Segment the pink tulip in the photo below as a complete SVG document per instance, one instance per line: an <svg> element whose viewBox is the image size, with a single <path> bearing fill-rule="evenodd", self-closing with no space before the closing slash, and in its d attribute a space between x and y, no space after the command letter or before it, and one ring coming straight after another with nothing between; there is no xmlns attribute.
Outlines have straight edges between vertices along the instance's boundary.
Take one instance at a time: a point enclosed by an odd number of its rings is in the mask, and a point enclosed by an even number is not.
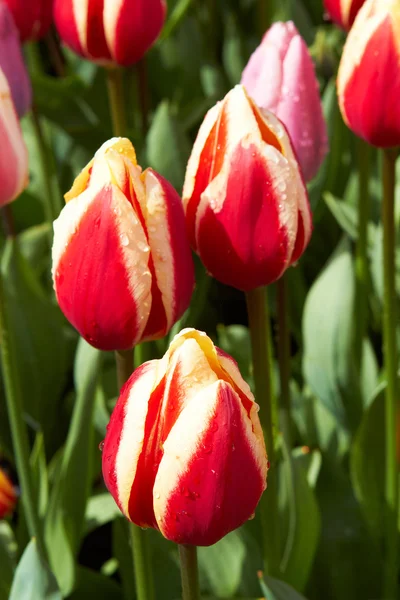
<svg viewBox="0 0 400 600"><path fill-rule="evenodd" d="M258 106L273 112L285 125L289 133L306 181L310 181L316 174L328 150L327 131L320 100L319 89L312 60L305 43L292 22L275 23L266 33L260 45L253 54L243 72L241 82Z"/></svg>
<svg viewBox="0 0 400 600"><path fill-rule="evenodd" d="M9 9L5 3L0 2L0 65L7 80L10 88L15 107L20 118L31 108L32 94L30 81L26 67L23 58L20 42L19 33Z"/></svg>
<svg viewBox="0 0 400 600"><path fill-rule="evenodd" d="M5 205L16 199L26 186L28 181L28 153L22 135L21 129L11 96L10 89L5 76L0 67L0 137L1 141L0 152L0 207Z"/></svg>

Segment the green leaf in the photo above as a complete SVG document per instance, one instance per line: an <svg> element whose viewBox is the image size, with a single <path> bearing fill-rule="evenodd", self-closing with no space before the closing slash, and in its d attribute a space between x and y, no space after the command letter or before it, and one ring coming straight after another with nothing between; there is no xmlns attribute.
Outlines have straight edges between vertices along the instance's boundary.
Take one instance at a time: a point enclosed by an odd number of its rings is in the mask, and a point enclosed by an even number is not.
<svg viewBox="0 0 400 600"><path fill-rule="evenodd" d="M305 379L315 394L343 427L347 428L356 421L356 409L354 377L354 369L352 357L352 329L354 310L354 278L352 258L348 245L343 243L314 283L308 294L303 317L304 352L303 369Z"/></svg>
<svg viewBox="0 0 400 600"><path fill-rule="evenodd" d="M51 496L45 526L46 541L48 546L51 564L63 593L68 595L74 587L75 573L75 558L84 530L84 519L87 500L90 492L92 468L93 425L92 421L96 387L101 357L101 353L87 344L84 340L80 338L75 363L75 385L77 393L73 414L61 463Z"/></svg>
<svg viewBox="0 0 400 600"><path fill-rule="evenodd" d="M305 597L293 589L291 586L284 582L274 578L268 576L260 577L260 583L262 591L265 597L269 600L306 600Z"/></svg>
<svg viewBox="0 0 400 600"><path fill-rule="evenodd" d="M33 538L25 550L19 563L16 570L10 594L9 600L61 600L62 596L58 588L56 580L54 576L40 557L36 542Z"/></svg>
<svg viewBox="0 0 400 600"><path fill-rule="evenodd" d="M165 100L158 107L154 116L152 124L147 137L147 158L150 165L163 176L167 178L178 191L182 190L187 161L189 157L191 145L185 135L180 128L180 124L176 118L172 113L169 103Z"/></svg>
<svg viewBox="0 0 400 600"><path fill-rule="evenodd" d="M385 461L385 398L386 382L383 382L376 390L369 408L364 414L361 424L354 439L350 456L351 475L355 493L362 509L371 532L377 542L381 540L384 530L385 500L384 494L385 484L385 473L384 469Z"/></svg>
<svg viewBox="0 0 400 600"><path fill-rule="evenodd" d="M185 16L192 3L192 0L179 0L176 4L163 29L161 37L161 41L167 38L171 35L181 22Z"/></svg>
<svg viewBox="0 0 400 600"><path fill-rule="evenodd" d="M41 517L45 516L48 504L49 488L46 460L44 441L44 437L41 432L37 434L34 446L30 458L30 464L33 476L32 479L36 488L36 494L38 510Z"/></svg>
<svg viewBox="0 0 400 600"><path fill-rule="evenodd" d="M324 199L331 212L344 232L347 233L352 240L356 240L358 236L358 216L356 207L342 201L333 196L329 191L324 194Z"/></svg>
<svg viewBox="0 0 400 600"><path fill-rule="evenodd" d="M280 496L286 516L287 524L285 543L281 567L285 580L297 589L304 590L310 575L319 540L321 521L318 505L314 491L308 481L307 472L301 464L302 458L301 453L291 457L286 454L282 469L282 488ZM312 454L320 464L320 456L318 452ZM313 473L314 485L316 475Z"/></svg>
<svg viewBox="0 0 400 600"><path fill-rule="evenodd" d="M108 492L104 492L91 497L87 504L85 518L85 534L89 534L88 533L120 516L121 512L112 496Z"/></svg>
<svg viewBox="0 0 400 600"><path fill-rule="evenodd" d="M59 309L47 299L33 271L19 250L16 240L8 239L3 253L2 270L5 283L5 294L8 317L12 334L14 351L18 358L18 372L22 395L25 401L24 408L31 418L42 427L47 445L52 449L57 433L55 425L58 418L59 404L66 377L66 347L63 329L63 321Z"/></svg>

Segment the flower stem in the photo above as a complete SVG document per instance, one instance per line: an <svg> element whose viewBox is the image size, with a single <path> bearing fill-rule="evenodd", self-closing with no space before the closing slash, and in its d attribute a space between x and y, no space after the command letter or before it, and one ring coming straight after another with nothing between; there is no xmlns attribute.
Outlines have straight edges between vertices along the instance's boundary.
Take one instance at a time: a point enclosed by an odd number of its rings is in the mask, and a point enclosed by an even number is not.
<svg viewBox="0 0 400 600"><path fill-rule="evenodd" d="M148 537L143 529L130 522L130 532L135 578L136 596L138 600L154 600L154 591L150 555L150 550L148 542ZM119 391L132 374L134 367L134 350L116 351L115 355L117 370L117 380Z"/></svg>
<svg viewBox="0 0 400 600"><path fill-rule="evenodd" d="M370 205L369 188L370 147L362 140L358 140L358 174L359 184L358 207L358 236L356 250L355 271L356 277L355 300L355 314L354 349L355 363L359 380L361 375L363 344L367 329L368 303L368 285L369 273L367 249L368 239L368 221Z"/></svg>
<svg viewBox="0 0 400 600"><path fill-rule="evenodd" d="M183 597L182 595L183 600L200 600L198 577L197 552L197 546L179 545L179 552L181 568L181 574Z"/></svg>
<svg viewBox="0 0 400 600"><path fill-rule="evenodd" d="M122 69L114 67L106 68L108 89L111 115L113 126L113 132L116 137L120 137L126 135L126 120L124 96L123 85L123 73Z"/></svg>
<svg viewBox="0 0 400 600"><path fill-rule="evenodd" d="M291 409L291 403L289 382L290 378L290 340L289 317L288 289L287 280L287 276L283 275L277 282L277 305L278 327L278 356L280 379L280 412L283 436L286 444L287 451L290 455L292 445L290 417Z"/></svg>
<svg viewBox="0 0 400 600"><path fill-rule="evenodd" d="M137 74L138 96L141 118L142 135L146 137L148 130L148 125L149 119L148 115L149 111L149 90L147 72L147 68L146 59L144 56L137 65Z"/></svg>
<svg viewBox="0 0 400 600"><path fill-rule="evenodd" d="M23 417L23 409L22 396L19 382L15 355L15 351L12 346L12 338L9 325L2 273L0 271L0 349L1 363L5 392L5 397L15 457L18 474L21 486L21 499L30 536L36 538L39 551L45 560L45 550L42 527L38 514L29 459L29 442L27 430Z"/></svg>
<svg viewBox="0 0 400 600"><path fill-rule="evenodd" d="M386 448L386 484L385 488L386 510L386 520L385 535L386 547L384 589L383 597L388 598L397 598L398 550L398 535L397 528L399 495L398 490L398 467L396 453L396 430L397 414L399 410L397 390L397 371L398 365L396 341L396 306L395 283L395 217L394 213L395 199L395 171L397 151L389 149L383 151L383 199L382 206L383 240L384 298L383 330L384 346L384 363L387 383L386 392L386 426L385 430Z"/></svg>
<svg viewBox="0 0 400 600"><path fill-rule="evenodd" d="M260 406L260 419L263 429L271 468L268 475L268 490L263 496L260 503L264 544L264 557L265 567L271 575L278 574L281 554L278 509L278 489L277 466L275 451L274 426L274 405L272 385L273 363L267 292L266 288L258 288L247 293L246 297L252 348L254 383L255 381L255 397Z"/></svg>

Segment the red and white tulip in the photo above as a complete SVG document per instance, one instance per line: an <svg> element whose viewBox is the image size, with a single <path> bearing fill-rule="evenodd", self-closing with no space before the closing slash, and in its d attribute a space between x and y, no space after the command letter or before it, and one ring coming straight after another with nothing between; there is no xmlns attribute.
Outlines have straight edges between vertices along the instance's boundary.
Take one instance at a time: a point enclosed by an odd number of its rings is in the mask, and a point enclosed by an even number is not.
<svg viewBox="0 0 400 600"><path fill-rule="evenodd" d="M38 40L45 36L51 25L53 18L53 4L54 0L2 0L7 4L13 16L16 25L19 31L20 37L22 42Z"/></svg>
<svg viewBox="0 0 400 600"><path fill-rule="evenodd" d="M170 184L152 169L141 170L137 163L134 148L128 139L115 138L103 145L89 164L77 178L71 190L66 196L67 204L54 224L53 271L54 286L58 302L66 317L90 344L102 350L130 349L139 342L164 337L189 305L194 285L193 263L184 225L184 216L180 197Z"/></svg>
<svg viewBox="0 0 400 600"><path fill-rule="evenodd" d="M54 11L55 23L62 41L80 56L101 64L116 64L124 66L129 66L139 61L150 48L160 34L166 15L166 0L103 0L99 2L89 2L89 0L55 0Z"/></svg>
<svg viewBox="0 0 400 600"><path fill-rule="evenodd" d="M191 329L186 329L176 336L162 359L145 363L135 371L122 390L108 426L102 454L103 474L107 487L125 516L138 525L158 529L168 539L180 544L211 545L252 517L266 485L268 465L263 437L258 415L258 407L234 360L216 347L204 333Z"/></svg>
<svg viewBox="0 0 400 600"><path fill-rule="evenodd" d="M350 29L362 5L364 4L365 0L324 0L324 4L327 11L332 20L338 25L347 31Z"/></svg>
<svg viewBox="0 0 400 600"><path fill-rule="evenodd" d="M312 221L306 188L287 131L281 122L270 112L259 109L247 94L243 86L236 86L226 97L208 112L201 126L188 163L183 194L187 227L192 246L199 255L207 270L217 279L224 283L245 291L271 283L279 278L287 268L299 259L311 237Z"/></svg>
<svg viewBox="0 0 400 600"><path fill-rule="evenodd" d="M378 147L392 147L400 145L400 113L399 109L400 79L400 48L399 44L400 34L400 8L398 0L367 0L359 12L347 38L340 64L337 83L339 103L343 118L351 130L371 144Z"/></svg>

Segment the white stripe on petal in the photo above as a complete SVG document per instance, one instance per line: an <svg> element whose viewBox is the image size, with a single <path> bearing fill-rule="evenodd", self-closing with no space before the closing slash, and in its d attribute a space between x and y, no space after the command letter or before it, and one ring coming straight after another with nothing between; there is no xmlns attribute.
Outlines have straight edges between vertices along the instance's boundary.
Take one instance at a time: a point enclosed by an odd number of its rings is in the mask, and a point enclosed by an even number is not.
<svg viewBox="0 0 400 600"><path fill-rule="evenodd" d="M76 26L80 43L84 52L88 53L87 42L88 13L89 0L72 0L73 6L73 12Z"/></svg>
<svg viewBox="0 0 400 600"><path fill-rule="evenodd" d="M105 36L108 48L113 58L115 59L115 50L117 35L117 27L120 13L125 0L104 0L103 17L103 21ZM130 43L134 44L136 40L132 39ZM150 14L148 18L151 18Z"/></svg>

